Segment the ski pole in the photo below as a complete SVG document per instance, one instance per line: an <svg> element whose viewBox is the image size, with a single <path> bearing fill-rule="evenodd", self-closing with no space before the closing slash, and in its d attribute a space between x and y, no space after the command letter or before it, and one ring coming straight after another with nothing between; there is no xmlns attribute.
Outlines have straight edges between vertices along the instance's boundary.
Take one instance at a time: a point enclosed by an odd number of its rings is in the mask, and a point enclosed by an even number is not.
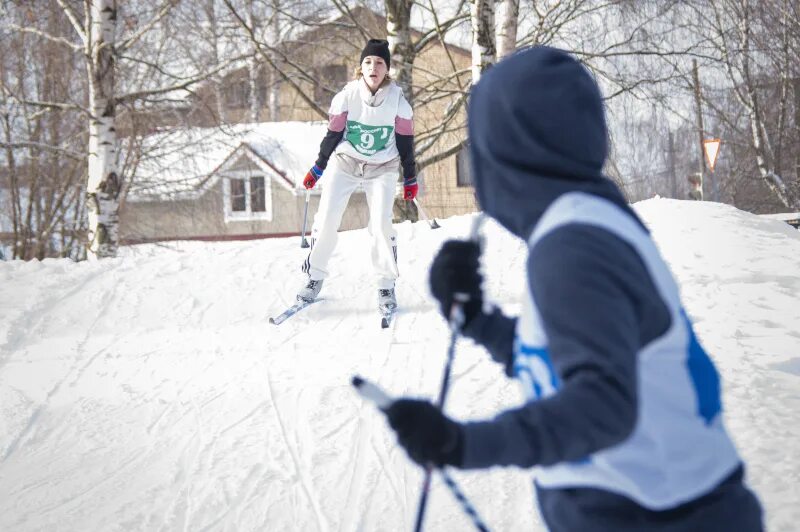
<svg viewBox="0 0 800 532"><path fill-rule="evenodd" d="M475 508L458 486L455 481L447 472L444 468L440 468L439 470L445 483L464 511L469 516L477 530L484 532L488 532L488 529L481 519ZM370 401L376 405L380 410L384 411L391 406L393 399L380 388L374 384L358 376L353 376L352 383L358 393L365 399Z"/></svg>
<svg viewBox="0 0 800 532"><path fill-rule="evenodd" d="M435 218L431 220L416 198L414 197L413 202L417 208L423 219L430 225L431 229L436 229L442 227L438 223Z"/></svg>
<svg viewBox="0 0 800 532"><path fill-rule="evenodd" d="M457 485L454 480L444 468L440 468L439 471L445 483L461 506L463 511L467 514L472 521L475 528L481 532L489 532L488 527L484 524L476 510Z"/></svg>
<svg viewBox="0 0 800 532"><path fill-rule="evenodd" d="M455 293L449 316L449 322L451 335L444 372L437 402L438 407L443 410L445 401L449 388L451 370L455 352L455 348L460 331L464 321L463 305L469 300L469 295L464 293ZM432 465L428 463L425 467L425 472L415 526L415 532L421 532L432 475ZM470 233L469 241L478 242L480 226L483 222L483 213L478 213L473 220Z"/></svg>
<svg viewBox="0 0 800 532"><path fill-rule="evenodd" d="M307 217L310 198L310 189L307 189L306 192L304 212L303 218L303 222L301 234L301 248L308 248L309 244L306 238Z"/></svg>

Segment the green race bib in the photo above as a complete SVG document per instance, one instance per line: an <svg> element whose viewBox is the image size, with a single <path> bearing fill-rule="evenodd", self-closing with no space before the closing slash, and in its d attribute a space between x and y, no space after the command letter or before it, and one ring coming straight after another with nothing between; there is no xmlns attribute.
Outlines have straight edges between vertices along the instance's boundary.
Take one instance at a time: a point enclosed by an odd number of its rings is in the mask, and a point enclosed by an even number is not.
<svg viewBox="0 0 800 532"><path fill-rule="evenodd" d="M388 141L393 131L393 126L375 126L365 125L355 121L348 121L346 139L359 153L370 156L385 148Z"/></svg>

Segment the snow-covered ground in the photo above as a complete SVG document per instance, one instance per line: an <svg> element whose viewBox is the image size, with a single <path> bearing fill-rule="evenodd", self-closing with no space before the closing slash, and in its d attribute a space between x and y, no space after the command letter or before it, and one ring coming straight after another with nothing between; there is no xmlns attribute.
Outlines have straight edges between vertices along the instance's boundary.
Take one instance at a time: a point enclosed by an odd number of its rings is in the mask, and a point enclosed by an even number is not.
<svg viewBox="0 0 800 532"><path fill-rule="evenodd" d="M336 273L323 287L324 300L276 328L266 320L291 302L301 280L298 267L304 256L296 238L229 243L190 243L126 248L120 258L98 262L0 262L0 531L228 530L411 530L422 476L396 445L382 415L355 395L348 382L358 372L392 393L434 397L438 389L449 335L427 292L427 265L444 239L467 234L470 216L441 220L443 228L433 232L425 223L399 224L401 282L397 290L402 309L392 330L380 330L364 231L343 232L332 266ZM800 521L800 233L782 222L751 215L725 205L660 199L636 204L681 283L688 312L696 319L698 334L722 372L726 423L748 464L748 478L764 502L769 530L798 530ZM491 528L499 530L541 530L528 471L496 469L489 472L453 473ZM477 347L463 340L458 348L447 411L459 418L486 417L521 400L515 384ZM517 311L525 249L497 225L485 225L487 292L511 313ZM438 479L433 485L426 522L428 530L469 530L470 523Z"/></svg>

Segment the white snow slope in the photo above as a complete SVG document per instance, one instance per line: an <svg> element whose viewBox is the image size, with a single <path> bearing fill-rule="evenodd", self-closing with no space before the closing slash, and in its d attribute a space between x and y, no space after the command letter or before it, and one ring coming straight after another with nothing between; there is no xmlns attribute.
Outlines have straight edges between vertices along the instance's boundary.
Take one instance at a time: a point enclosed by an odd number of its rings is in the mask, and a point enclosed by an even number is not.
<svg viewBox="0 0 800 532"><path fill-rule="evenodd" d="M427 291L427 267L443 239L467 235L471 216L447 219L436 232L423 223L399 225L401 283L397 287L402 309L392 330L380 330L364 230L342 233L322 301L277 327L266 320L291 302L301 280L298 267L304 256L296 238L229 243L190 243L126 248L120 258L98 262L0 262L0 531L231 530L411 530L423 475L396 445L382 415L356 395L348 383L355 373L376 381L393 395L437 396L449 336ZM800 525L800 277L800 234L783 222L761 218L720 204L650 199L636 205L675 272L700 337L722 374L726 423L746 461L749 481L764 502L769 530L797 530ZM453 473L493 530L542 530L528 471L500 468L485 472ZM487 417L520 401L518 390L480 348L465 340L459 343L447 411L459 419ZM488 296L516 313L523 281L524 247L496 225L487 223L485 262ZM425 530L468 530L472 526L439 479L432 485Z"/></svg>

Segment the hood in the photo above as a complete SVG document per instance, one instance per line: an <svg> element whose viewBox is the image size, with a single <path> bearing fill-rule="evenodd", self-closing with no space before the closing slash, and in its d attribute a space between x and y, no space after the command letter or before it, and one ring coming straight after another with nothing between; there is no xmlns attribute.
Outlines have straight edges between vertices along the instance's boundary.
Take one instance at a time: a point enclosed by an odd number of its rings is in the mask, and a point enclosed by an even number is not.
<svg viewBox="0 0 800 532"><path fill-rule="evenodd" d="M609 199L623 208L638 220L616 185L601 173L608 151L607 131L601 94L592 76L579 62L565 52L548 47L538 46L522 50L498 63L486 72L472 91L468 108L468 123L473 179L479 204L483 210L507 229L523 239L528 238L537 222L549 205L565 192L580 191Z"/></svg>

